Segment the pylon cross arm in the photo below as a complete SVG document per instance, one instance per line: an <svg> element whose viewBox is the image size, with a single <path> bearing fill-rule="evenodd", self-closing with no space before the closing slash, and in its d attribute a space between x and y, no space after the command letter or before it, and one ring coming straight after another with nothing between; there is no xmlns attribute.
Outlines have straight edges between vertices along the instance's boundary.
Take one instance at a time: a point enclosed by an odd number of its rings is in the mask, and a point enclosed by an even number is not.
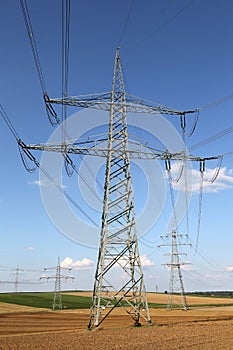
<svg viewBox="0 0 233 350"><path fill-rule="evenodd" d="M128 149L100 147L78 147L70 143L66 143L65 147L65 151L69 154L74 154L95 156L102 157L106 158L109 152L116 155L120 159L125 159L125 155L129 155L131 159L148 159L169 160L192 161L197 161L199 162L207 160L214 160L218 159L223 156L219 155L210 157L204 157L204 158L191 155L183 152L170 153L166 150L167 151L160 151L147 146L142 144L138 144L138 148L139 149L135 148L135 143L133 143L133 149L129 148ZM60 144L49 145L45 144L39 144L19 145L24 149L28 149L40 151L45 151L57 153L64 153L64 143ZM130 147L131 143L128 142Z"/></svg>
<svg viewBox="0 0 233 350"><path fill-rule="evenodd" d="M121 99L123 93L120 90L114 93L115 100L113 104L118 105L124 108L126 112L133 113L144 113L155 114L178 115L184 115L196 113L198 112L198 109L183 111L176 110L165 106L160 104L156 104L126 93L124 95L124 103ZM107 92L107 93L87 95L64 97L66 98L55 98L49 99L48 103L67 105L75 107L95 109L110 111L112 104L111 100L112 94L111 92Z"/></svg>

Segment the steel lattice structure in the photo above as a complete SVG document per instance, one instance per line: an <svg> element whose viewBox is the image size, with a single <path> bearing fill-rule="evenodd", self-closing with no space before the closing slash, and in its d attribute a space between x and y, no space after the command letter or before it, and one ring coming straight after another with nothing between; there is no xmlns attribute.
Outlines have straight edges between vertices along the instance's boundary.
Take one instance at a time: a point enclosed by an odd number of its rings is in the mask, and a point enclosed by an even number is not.
<svg viewBox="0 0 233 350"><path fill-rule="evenodd" d="M54 293L53 305L52 306L53 310L57 309L55 308L62 309L61 289L61 271L60 260L58 257L58 260L56 270L55 284Z"/></svg>
<svg viewBox="0 0 233 350"><path fill-rule="evenodd" d="M18 264L17 266L13 273L15 276L14 289L14 293L18 293L19 291L19 285L21 282L19 281L20 277L21 274L22 276L22 272L25 270L19 268Z"/></svg>
<svg viewBox="0 0 233 350"><path fill-rule="evenodd" d="M108 150L116 150L120 149L123 153L122 158L110 151L107 156L106 166L102 221L99 252L95 278L91 310L88 328L99 325L116 306L123 306L132 317L134 319L135 325L139 325L140 316L143 316L150 323L150 317L147 303L145 287L138 246L136 228L134 209L134 200L131 173L130 172L130 157L127 151L128 147L128 135L126 119L125 94L121 64L120 63L119 51L117 50L115 62L111 96L111 105L109 125L108 146ZM122 286L118 287L111 270L114 266L120 268L124 273L125 280Z"/></svg>
<svg viewBox="0 0 233 350"><path fill-rule="evenodd" d="M57 266L55 267L51 267L43 269L46 271L50 270L54 270L56 271L56 275L54 276L44 276L39 279L47 279L47 280L51 279L55 279L54 292L54 296L53 300L52 307L53 310L58 309L62 310L62 306L61 287L61 280L63 279L67 280L68 279L74 279L74 277L66 275L62 275L61 270L71 270L71 268L66 267L62 267L60 263L60 259L58 256Z"/></svg>
<svg viewBox="0 0 233 350"><path fill-rule="evenodd" d="M140 316L150 323L150 318L138 245L134 209L134 199L132 181L130 169L130 159L158 159L167 161L171 159L197 161L203 162L209 159L215 159L220 157L201 158L188 155L184 151L173 154L149 147L140 142L129 140L127 126L127 112L162 114L179 116L183 120L186 115L195 113L199 110L179 111L160 105L153 104L127 94L125 91L119 49L116 52L111 92L77 97L64 97L60 99L45 99L48 110L53 110L52 103L87 108L100 109L109 111L109 126L108 135L100 138L94 136L85 141L67 141L66 138L59 144L50 145L42 144L27 145L20 140L17 141L24 154L38 166L40 166L29 150L37 150L62 153L66 161L73 162L66 156L74 154L98 156L106 158L106 164L103 207L99 251L94 283L92 303L88 325L89 329L100 325L116 306L122 306L133 319L136 325L140 325ZM124 282L120 285L120 281L116 281L116 268L124 274ZM107 148L102 145L107 142Z"/></svg>
<svg viewBox="0 0 233 350"><path fill-rule="evenodd" d="M186 310L188 309L187 302L184 287L181 269L181 264L179 256L180 256L181 252L178 251L178 245L180 245L177 241L178 236L176 231L174 230L173 230L171 235L172 241L172 245L171 260L170 264L167 264L168 267L169 265L170 271L169 296L168 307L170 310L173 306L173 301L174 293L180 293L181 297L181 304L183 309Z"/></svg>
<svg viewBox="0 0 233 350"><path fill-rule="evenodd" d="M187 310L188 308L185 292L182 275L181 266L188 264L186 263L180 262L180 255L186 255L186 253L182 253L179 249L180 246L186 246L191 244L181 242L183 235L177 233L177 232L174 228L171 233L167 235L161 237L169 240L168 244L162 244L157 247L163 246L167 247L171 247L171 253L166 254L171 257L170 262L164 265L169 268L170 272L169 291L169 296L168 301L167 308L171 310L175 306L173 305L180 306L183 310ZM180 301L177 297L177 295L180 295Z"/></svg>

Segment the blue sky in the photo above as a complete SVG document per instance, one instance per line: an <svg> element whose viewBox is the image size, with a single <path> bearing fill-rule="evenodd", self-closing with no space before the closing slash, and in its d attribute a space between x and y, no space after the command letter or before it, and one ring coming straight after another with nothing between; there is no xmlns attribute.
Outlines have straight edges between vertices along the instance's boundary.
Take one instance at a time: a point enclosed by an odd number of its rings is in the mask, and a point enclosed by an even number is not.
<svg viewBox="0 0 233 350"><path fill-rule="evenodd" d="M121 58L128 91L137 96L181 110L201 108L218 99L232 94L233 25L232 20L233 3L229 0L222 1L198 0L139 1L135 0L125 33L120 44ZM15 280L10 271L18 265L25 270L23 279L37 281L44 267L56 265L58 255L73 267L72 273L76 278L74 282L64 284L63 288L91 289L97 254L96 249L77 244L60 232L50 220L44 208L40 194L39 172L28 174L22 164L16 143L2 120L0 126L1 147L0 152L2 162L0 204L1 211L0 266L9 267L2 270L0 280ZM41 91L20 7L19 1L13 0L1 4L0 27L1 54L0 59L0 101L22 139L26 143L46 142L54 130L47 120L42 99ZM118 45L132 0L103 1L71 1L71 40L69 90L70 95L110 91L115 51ZM232 213L233 175L232 157L224 157L219 177L215 183L204 190L199 247L200 251L195 254L193 249L186 247L187 255L183 260L193 263L184 272L184 282L186 290L220 290L233 288L231 269L233 265L232 249L233 237L232 233L233 221ZM61 1L49 0L27 0L48 93L52 97L61 97ZM163 210L156 224L139 242L147 290L155 290L155 285L162 291L168 289L169 272L161 265L170 259L165 255L170 248L156 248L161 242L160 236L166 234L166 227L172 210L167 186L167 196ZM232 125L233 99L221 104L201 110L198 125L192 137L187 140L188 148ZM191 152L201 156L216 155L233 151L230 134ZM198 171L193 173L195 185L189 211L190 241L196 242L198 206ZM135 186L136 213L144 208L145 197L140 187L142 174L134 164L132 169ZM64 186L75 197L77 188L77 200L81 200L77 185L77 177L73 176L71 180L64 177ZM21 289L53 289L53 282L40 286L34 285L22 286ZM180 133L179 121L174 117L167 118ZM0 284L0 291L13 289L12 285ZM154 179L151 165L145 165L150 178ZM209 168L217 167L215 163L207 164L207 176L211 175ZM103 182L103 165L97 177ZM185 220L181 226L181 233L186 231ZM69 115L74 114L76 110L69 110ZM94 220L100 221L98 212ZM159 166L164 172L164 163ZM39 272L28 272L28 268ZM41 154L35 154L40 160ZM145 189L148 182L144 181Z"/></svg>

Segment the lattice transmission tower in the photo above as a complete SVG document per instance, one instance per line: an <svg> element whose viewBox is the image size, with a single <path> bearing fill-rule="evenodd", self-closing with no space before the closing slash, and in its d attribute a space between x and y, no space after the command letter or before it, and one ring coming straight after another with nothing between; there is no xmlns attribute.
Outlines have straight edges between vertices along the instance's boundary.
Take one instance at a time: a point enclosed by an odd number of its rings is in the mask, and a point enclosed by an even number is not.
<svg viewBox="0 0 233 350"><path fill-rule="evenodd" d="M126 118L126 110L125 106L126 100L122 71L120 60L119 51L117 50L114 69L111 96L112 107L110 111L108 142L108 148L113 151L120 149L123 155L121 158L114 152L108 152L106 162L105 181L104 192L102 222L100 237L100 245L94 284L93 297L88 327L94 326L98 326L103 319L117 306L123 306L132 317L134 319L135 325L139 325L140 313L150 323L150 317L147 302L143 275L138 247L134 207L134 199L131 174L130 169L130 159L128 151L128 134ZM117 287L118 282L112 272L114 266L121 269L124 274L125 281L121 288Z"/></svg>
<svg viewBox="0 0 233 350"><path fill-rule="evenodd" d="M171 247L171 253L165 254L170 256L170 262L164 265L169 268L170 273L169 290L169 294L167 308L171 310L172 308L176 307L180 307L184 310L187 310L188 308L186 297L183 280L181 266L189 264L180 261L180 255L186 256L186 253L180 251L180 246L190 246L190 244L183 242L184 235L180 234L174 229L171 233L161 237L169 240L168 243L159 245L159 247L164 246Z"/></svg>
<svg viewBox="0 0 233 350"><path fill-rule="evenodd" d="M16 269L13 270L12 275L16 276L15 277L14 286L14 293L18 293L19 292L20 276L22 276L24 271L23 269L20 269L18 265L17 265Z"/></svg>
<svg viewBox="0 0 233 350"><path fill-rule="evenodd" d="M57 266L55 267L51 267L43 269L46 271L51 270L55 270L56 272L55 276L44 276L39 278L41 279L45 279L49 280L50 279L54 279L55 281L54 292L54 296L53 300L52 307L53 310L58 309L62 310L62 306L61 287L61 281L63 280L74 279L74 277L67 275L62 275L61 270L67 270L71 271L71 268L67 267L62 267L60 263L60 259L58 256Z"/></svg>
<svg viewBox="0 0 233 350"><path fill-rule="evenodd" d="M127 112L175 115L184 120L187 114L196 114L199 110L179 111L159 104L155 104L129 94L125 90L119 50L117 48L115 59L111 91L103 94L82 95L69 97L65 95L59 99L51 99L46 95L45 101L47 105L47 110L51 110L51 104L60 104L64 106L70 106L103 110L109 112L109 129L105 139L102 135L101 140L94 136L88 136L88 141L71 141L65 136L60 144L40 144L26 145L21 139L17 140L22 153L32 161L36 167L41 167L29 150L36 150L62 153L65 162L74 169L76 168L69 155L74 154L104 157L106 161L105 179L99 250L93 290L93 294L88 325L89 329L99 326L117 306L122 306L134 321L135 325L139 325L141 318L150 323L150 319L143 274L138 246L134 208L134 199L130 165L130 159L158 159L166 161L172 159L184 161L203 161L204 158L196 157L187 154L183 151L172 154L167 151L160 151L156 148L150 147L140 141L128 139ZM116 276L124 275L124 283ZM210 157L205 159L215 159L219 157ZM106 140L107 146L103 146Z"/></svg>
<svg viewBox="0 0 233 350"><path fill-rule="evenodd" d="M88 108L108 111L110 116L109 121L109 129L105 140L108 147L104 147L104 137L88 136L88 141L70 141L66 132L66 127L62 128L63 133L61 144L41 144L27 145L21 139L3 109L0 107L0 114L18 143L21 155L26 169L30 172L38 168L46 174L30 150L58 152L64 157L65 169L77 170L69 154L88 155L106 158L105 184L104 188L103 211L100 232L100 245L94 282L92 302L88 328L98 327L117 306L122 306L133 319L135 324L139 326L141 317L151 323L148 307L141 263L138 246L134 208L134 200L130 164L130 159L141 159L162 160L166 162L171 159L183 161L197 161L203 164L206 160L219 159L219 156L202 158L190 155L183 150L172 154L168 150L162 151L150 146L140 140L133 140L128 139L127 120L127 113L147 113L177 116L181 121L181 126L185 134L186 118L187 114L199 114L199 109L185 111L173 109L162 105L146 101L125 92L119 49L116 50L112 87L110 91L105 93L96 93L88 95L68 96L68 65L70 9L69 0L63 2L64 7L62 25L63 34L62 53L63 57L62 78L62 97L58 99L52 99L48 96L43 75L28 8L25 0L20 0L25 23L42 91L48 117L52 125L59 125L59 119L53 105L57 104L62 105L62 121L66 121L66 106L71 106L79 108ZM28 166L26 158L33 163L33 167ZM124 283L117 277L124 274ZM56 181L52 181L58 189ZM62 192L70 200L64 191Z"/></svg>

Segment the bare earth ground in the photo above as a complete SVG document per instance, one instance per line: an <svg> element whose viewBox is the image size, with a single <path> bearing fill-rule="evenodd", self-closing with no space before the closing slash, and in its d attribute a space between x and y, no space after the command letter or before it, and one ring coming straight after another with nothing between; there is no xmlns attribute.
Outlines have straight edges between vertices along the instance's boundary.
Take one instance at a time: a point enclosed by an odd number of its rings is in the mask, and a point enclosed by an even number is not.
<svg viewBox="0 0 233 350"><path fill-rule="evenodd" d="M51 349L61 350L72 349L95 350L144 349L172 350L179 349L233 350L233 306L223 307L195 308L188 311L177 310L169 311L165 309L150 309L153 326L132 327L132 321L123 309L117 309L102 323L100 327L92 331L87 331L86 327L88 320L89 310L61 311L37 311L33 308L22 307L14 305L0 303L0 345L0 349L18 350ZM155 294L147 294L150 302L166 302L167 296ZM207 298L194 298L197 304L205 303L211 303ZM228 299L219 299L223 303L232 301ZM217 299L211 299L212 304Z"/></svg>

